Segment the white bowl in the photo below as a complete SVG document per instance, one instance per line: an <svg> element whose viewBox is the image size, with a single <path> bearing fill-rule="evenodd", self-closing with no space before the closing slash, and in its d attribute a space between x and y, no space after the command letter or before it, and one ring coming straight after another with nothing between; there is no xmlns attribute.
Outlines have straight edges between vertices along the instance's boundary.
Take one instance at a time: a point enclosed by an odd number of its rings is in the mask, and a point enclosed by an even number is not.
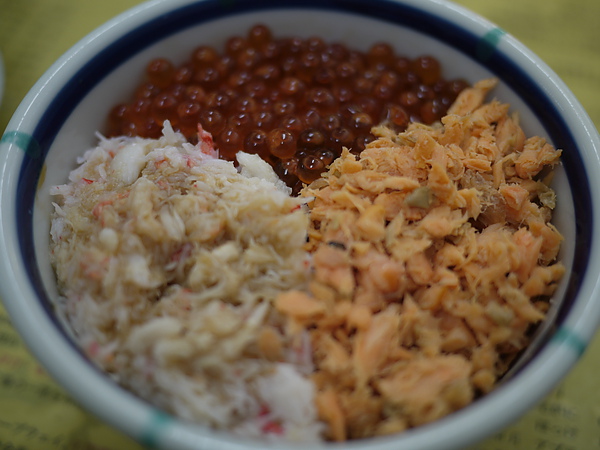
<svg viewBox="0 0 600 450"><path fill-rule="evenodd" d="M600 220L600 137L585 111L558 76L525 47L491 23L462 8L442 0L343 0L226 2L213 0L156 0L141 5L113 19L83 39L53 65L28 94L12 118L0 144L0 295L14 324L33 353L59 383L88 410L150 448L179 449L235 449L266 448L269 444L244 441L178 420L124 390L87 361L51 307L57 293L48 253L50 200L47 187L65 182L77 156L95 143L95 132L101 128L109 110L135 88L149 59L163 55L181 62L200 41L220 47L226 38L259 22L269 25L275 35L318 36L364 50L378 40L394 43L399 53L409 56L432 54L442 63L445 78L464 78L471 82L493 76L501 80L493 95L519 111L525 134L543 136L565 151L553 185L560 200L553 221L565 237L561 258L569 270L555 297L549 327L544 328L531 352L496 390L462 410L436 422L393 436L344 443L342 447L373 450L463 448L507 426L547 394L578 360L600 322L600 250L597 236ZM288 448L337 448L335 444L293 446Z"/></svg>

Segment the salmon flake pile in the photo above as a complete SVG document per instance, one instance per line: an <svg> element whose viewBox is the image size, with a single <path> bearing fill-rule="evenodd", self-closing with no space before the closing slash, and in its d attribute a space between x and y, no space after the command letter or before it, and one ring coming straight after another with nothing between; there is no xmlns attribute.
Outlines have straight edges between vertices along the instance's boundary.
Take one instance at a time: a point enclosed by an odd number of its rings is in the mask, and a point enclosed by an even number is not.
<svg viewBox="0 0 600 450"><path fill-rule="evenodd" d="M275 308L287 315L289 333L310 332L315 368L312 378L318 390L316 401L321 418L328 424L328 439L343 440L398 432L439 419L471 403L478 396L490 392L515 358L529 344L531 327L543 320L551 297L566 268L556 261L562 237L549 221L556 201L546 171L559 162L561 152L539 137L526 138L516 116L509 115L509 104L483 101L497 80L483 80L461 94L439 127L413 124L398 136L383 126L374 130L378 137L358 158L346 150L322 178L305 188L301 195L312 198L307 248L313 255L314 271L308 292L294 291L279 295Z"/></svg>

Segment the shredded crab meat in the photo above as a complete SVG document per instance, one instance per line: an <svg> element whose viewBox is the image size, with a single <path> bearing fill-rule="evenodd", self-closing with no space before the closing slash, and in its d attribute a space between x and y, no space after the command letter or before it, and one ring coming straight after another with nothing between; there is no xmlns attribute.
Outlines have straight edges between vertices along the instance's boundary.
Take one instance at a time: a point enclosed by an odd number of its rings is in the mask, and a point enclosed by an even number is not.
<svg viewBox="0 0 600 450"><path fill-rule="evenodd" d="M88 151L70 176L70 184L51 189L57 201L52 223L51 257L64 298L62 306L83 347L92 360L127 387L153 403L185 419L252 436L265 435L289 440L318 441L322 427L313 404L314 388L307 376L312 370L308 337L288 338L284 332L284 320L271 305L279 291L302 288L307 283L309 266L304 246L308 218L300 207L306 200L291 197L288 186L276 182L270 166L255 155L240 154L240 172L231 163L218 159L209 134L200 129L198 146L189 144L166 123L162 139L154 140L138 138L102 139L97 147ZM293 405L280 398L284 390L299 399ZM259 415L260 408L269 410L268 414Z"/></svg>

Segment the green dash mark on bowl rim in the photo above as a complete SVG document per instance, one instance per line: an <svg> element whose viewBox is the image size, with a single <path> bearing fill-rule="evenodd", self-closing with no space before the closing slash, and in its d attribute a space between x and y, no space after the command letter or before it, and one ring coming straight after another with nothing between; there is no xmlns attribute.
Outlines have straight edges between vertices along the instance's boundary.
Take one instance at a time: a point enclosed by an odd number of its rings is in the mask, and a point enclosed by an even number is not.
<svg viewBox="0 0 600 450"><path fill-rule="evenodd" d="M30 134L19 131L6 131L0 140L0 143L11 144L15 145L25 152L25 154L32 158L39 158L41 155L41 147L36 139Z"/></svg>
<svg viewBox="0 0 600 450"><path fill-rule="evenodd" d="M576 333L565 326L562 326L557 329L551 340L552 343L560 345L560 344L564 344L570 349L576 353L578 357L581 357L585 351L588 345L588 342L582 338Z"/></svg>
<svg viewBox="0 0 600 450"><path fill-rule="evenodd" d="M164 430L170 426L173 422L173 418L165 412L158 410L154 410L142 431L139 440L144 446L150 449L154 449L159 448L158 443L159 443L161 434L163 434Z"/></svg>
<svg viewBox="0 0 600 450"><path fill-rule="evenodd" d="M507 34L504 30L498 27L494 27L494 28L490 30L481 38L477 44L476 54L478 59L482 61L488 60L492 55L503 36Z"/></svg>

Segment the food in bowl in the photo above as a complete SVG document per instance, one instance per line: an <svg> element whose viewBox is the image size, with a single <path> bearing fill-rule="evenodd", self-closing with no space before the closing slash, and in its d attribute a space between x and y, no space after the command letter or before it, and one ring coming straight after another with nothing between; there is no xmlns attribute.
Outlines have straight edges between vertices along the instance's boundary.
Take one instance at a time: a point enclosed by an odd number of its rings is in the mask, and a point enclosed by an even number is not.
<svg viewBox="0 0 600 450"><path fill-rule="evenodd" d="M239 174L233 163L217 159L211 136L200 127L196 145L164 123L160 138L123 137L101 138L98 146L86 153L67 184L52 188L57 204L52 221L52 257L64 298L61 305L84 350L97 364L143 398L183 418L250 436L305 440L344 440L399 432L441 418L491 391L514 357L528 344L530 326L541 321L564 267L556 259L562 237L550 222L555 200L546 171L559 162L560 152L538 137L526 138L505 104L483 101L495 82L488 79L462 92L441 122L430 125L412 123L402 133L383 125L372 130L376 137L358 157L347 150L295 198L267 163L247 153L238 153Z"/></svg>

